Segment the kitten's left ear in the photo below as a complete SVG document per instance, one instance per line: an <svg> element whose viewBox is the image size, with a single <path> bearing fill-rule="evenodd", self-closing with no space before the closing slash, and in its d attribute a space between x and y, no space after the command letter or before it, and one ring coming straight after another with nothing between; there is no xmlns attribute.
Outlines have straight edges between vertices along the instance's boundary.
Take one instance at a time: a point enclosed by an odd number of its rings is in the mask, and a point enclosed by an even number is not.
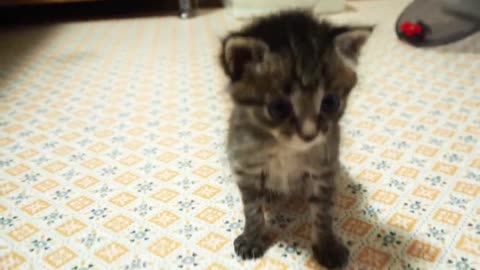
<svg viewBox="0 0 480 270"><path fill-rule="evenodd" d="M337 28L335 33L334 43L338 53L343 57L356 64L360 53L361 49L366 42L373 30L373 27L344 27L340 28Z"/></svg>
<svg viewBox="0 0 480 270"><path fill-rule="evenodd" d="M231 36L224 39L222 46L221 59L224 70L229 77L234 81L240 79L251 64L262 62L265 55L269 49L267 45L262 41L255 38L236 36Z"/></svg>

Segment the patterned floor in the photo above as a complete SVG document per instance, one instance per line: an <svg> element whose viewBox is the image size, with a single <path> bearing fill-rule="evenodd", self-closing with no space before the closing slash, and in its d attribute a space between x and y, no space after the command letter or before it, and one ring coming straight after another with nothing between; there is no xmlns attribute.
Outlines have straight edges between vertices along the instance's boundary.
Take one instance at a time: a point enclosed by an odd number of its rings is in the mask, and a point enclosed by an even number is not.
<svg viewBox="0 0 480 270"><path fill-rule="evenodd" d="M309 227L302 207L292 206L289 214L271 216L272 231L280 240L262 260L241 262L233 254L232 241L241 230L243 219L239 195L225 161L224 146L225 123L230 105L223 90L224 78L216 63L219 36L233 24L223 11L212 11L192 20L182 21L173 16L71 23L1 32L0 61L0 269L273 269L320 269L311 258L308 246ZM458 44L438 49L419 50L400 43L394 38L392 23L400 9L392 9L381 21L365 50L360 69L361 83L354 91L343 125L342 158L345 168L336 207L338 232L350 247L352 258L350 269L480 269L480 110L480 36L474 36Z"/></svg>

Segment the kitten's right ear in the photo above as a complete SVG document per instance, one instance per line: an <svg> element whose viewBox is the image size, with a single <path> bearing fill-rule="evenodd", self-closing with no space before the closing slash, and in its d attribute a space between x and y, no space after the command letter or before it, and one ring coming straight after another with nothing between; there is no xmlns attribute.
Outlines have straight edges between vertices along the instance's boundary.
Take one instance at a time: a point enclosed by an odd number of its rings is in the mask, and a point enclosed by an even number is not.
<svg viewBox="0 0 480 270"><path fill-rule="evenodd" d="M224 70L231 79L233 81L240 79L250 64L259 63L263 61L264 56L270 48L264 42L257 39L248 37L230 36L223 41L222 48L221 59Z"/></svg>
<svg viewBox="0 0 480 270"><path fill-rule="evenodd" d="M356 64L359 57L360 51L373 31L373 27L363 26L358 26L356 27L350 26L346 27L339 27L335 28L333 32L335 36L334 39L334 43L338 53L346 60L352 64L353 67Z"/></svg>

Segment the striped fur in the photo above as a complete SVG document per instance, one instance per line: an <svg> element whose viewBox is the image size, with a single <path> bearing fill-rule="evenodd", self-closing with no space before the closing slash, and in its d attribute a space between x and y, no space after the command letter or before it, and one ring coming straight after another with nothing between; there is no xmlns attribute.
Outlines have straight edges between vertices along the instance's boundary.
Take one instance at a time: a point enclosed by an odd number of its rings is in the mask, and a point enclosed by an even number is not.
<svg viewBox="0 0 480 270"><path fill-rule="evenodd" d="M339 267L345 265L348 259L348 249L333 235L331 214L336 175L339 167L338 158L340 135L338 122L344 112L349 91L356 85L357 77L352 64L357 62L358 51L370 32L367 28L339 27L317 20L310 15L300 11L289 11L259 19L239 31L229 34L222 43L221 62L225 72L231 81L229 89L234 105L229 124L227 149L229 160L239 188L244 206L245 222L244 232L234 241L235 252L244 259L259 258L269 247L263 239L266 230L263 209L265 201L277 194L279 198L298 197L308 201L313 220L312 247L315 258L323 265L329 267Z"/></svg>

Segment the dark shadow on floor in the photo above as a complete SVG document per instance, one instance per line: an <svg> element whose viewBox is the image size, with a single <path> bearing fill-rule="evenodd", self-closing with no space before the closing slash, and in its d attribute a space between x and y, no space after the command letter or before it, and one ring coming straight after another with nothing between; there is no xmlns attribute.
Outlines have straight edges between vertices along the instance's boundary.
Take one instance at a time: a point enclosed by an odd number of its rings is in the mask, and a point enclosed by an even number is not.
<svg viewBox="0 0 480 270"><path fill-rule="evenodd" d="M29 67L29 59L36 53L38 48L42 46L53 34L56 30L56 25L51 25L49 26L42 26L4 27L0 28L0 97L3 96L13 83L19 80L27 79L28 75L27 74Z"/></svg>
<svg viewBox="0 0 480 270"><path fill-rule="evenodd" d="M355 180L347 173L346 168L342 168L341 176L337 183L337 197L335 213L335 227L337 234L350 249L350 259L347 269L351 270L366 269L409 269L407 258L402 256L407 246L413 239L379 220L373 208L369 206L366 187ZM284 256L297 256L303 253L309 257L304 268L315 270L325 269L317 264L310 255L311 251L310 233L311 229L308 207L303 204L289 204L271 208L269 223L274 240L271 240L284 251Z"/></svg>
<svg viewBox="0 0 480 270"><path fill-rule="evenodd" d="M82 21L89 20L129 18L168 15L178 15L179 11L178 0L103 0L101 1L90 1L71 3L50 4L40 5L0 6L0 25L39 24L48 24L60 22ZM221 0L200 0L198 5L202 9L216 8L222 6Z"/></svg>

